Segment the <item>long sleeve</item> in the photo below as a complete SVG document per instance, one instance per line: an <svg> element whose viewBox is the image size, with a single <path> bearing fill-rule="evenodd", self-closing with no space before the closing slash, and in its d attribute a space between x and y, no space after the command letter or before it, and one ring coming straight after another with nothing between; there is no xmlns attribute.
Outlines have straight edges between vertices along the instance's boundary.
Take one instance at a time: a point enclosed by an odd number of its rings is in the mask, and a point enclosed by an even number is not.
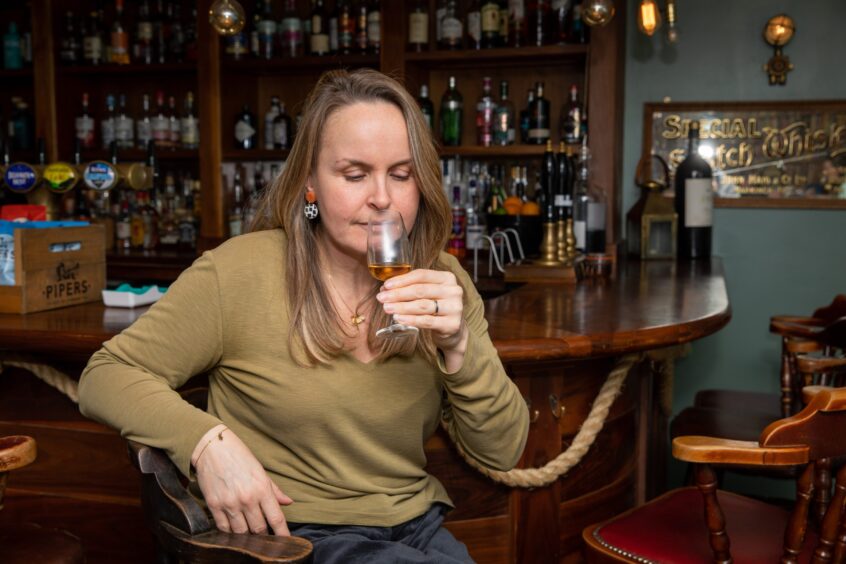
<svg viewBox="0 0 846 564"><path fill-rule="evenodd" d="M216 270L210 253L206 253L179 277L162 298L131 326L105 343L91 358L82 375L79 390L81 412L85 415L118 429L124 437L165 450L185 475L189 475L190 457L195 445L209 429L220 423L217 418L186 403L175 390L193 376L211 369L218 363L222 354L222 336L220 299Z"/></svg>
<svg viewBox="0 0 846 564"><path fill-rule="evenodd" d="M496 470L507 471L514 467L522 454L528 436L529 420L528 409L516 386L508 377L488 334L488 325L484 315L484 305L471 280L461 266L456 263L451 270L460 278L465 291L465 318L469 331L467 347L461 368L452 374L447 374L440 358L439 362L447 395L448 404L445 408L446 420L458 442L468 454L485 466Z"/></svg>

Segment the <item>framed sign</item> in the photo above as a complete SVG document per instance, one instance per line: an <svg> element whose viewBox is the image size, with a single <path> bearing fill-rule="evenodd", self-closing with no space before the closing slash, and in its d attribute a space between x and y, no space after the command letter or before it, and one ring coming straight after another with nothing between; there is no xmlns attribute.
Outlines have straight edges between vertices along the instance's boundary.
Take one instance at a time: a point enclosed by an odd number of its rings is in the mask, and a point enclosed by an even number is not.
<svg viewBox="0 0 846 564"><path fill-rule="evenodd" d="M687 153L689 124L696 119L700 125L700 153L711 165L714 177L715 205L725 207L846 208L846 100L842 101L709 103L647 103L644 108L644 155L657 154L666 160L672 173Z"/></svg>

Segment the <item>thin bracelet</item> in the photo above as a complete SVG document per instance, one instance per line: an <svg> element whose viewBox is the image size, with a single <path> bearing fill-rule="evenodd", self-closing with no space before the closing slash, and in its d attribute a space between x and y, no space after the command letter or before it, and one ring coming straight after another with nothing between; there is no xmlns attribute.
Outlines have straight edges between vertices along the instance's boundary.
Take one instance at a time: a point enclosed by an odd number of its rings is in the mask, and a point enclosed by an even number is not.
<svg viewBox="0 0 846 564"><path fill-rule="evenodd" d="M197 464L198 464L200 459L205 451L213 441L214 441L215 437L211 437L206 444L202 449L196 460L193 465L196 469ZM224 440L222 435L225 431L229 430L228 427L224 427L223 429L216 434L216 438L220 441Z"/></svg>

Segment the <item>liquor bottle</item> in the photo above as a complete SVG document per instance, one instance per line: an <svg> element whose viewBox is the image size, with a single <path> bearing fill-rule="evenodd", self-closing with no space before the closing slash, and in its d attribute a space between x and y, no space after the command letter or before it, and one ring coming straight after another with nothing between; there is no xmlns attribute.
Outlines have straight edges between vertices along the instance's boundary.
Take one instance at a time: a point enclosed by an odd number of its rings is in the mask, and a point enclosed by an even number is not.
<svg viewBox="0 0 846 564"><path fill-rule="evenodd" d="M196 218L193 212L194 204L193 185L193 181L189 180L183 182L183 205L178 214L179 248L186 251L195 249L198 231Z"/></svg>
<svg viewBox="0 0 846 564"><path fill-rule="evenodd" d="M133 56L136 61L145 64L153 64L153 58L152 46L153 40L153 24L150 15L150 11L149 0L142 0L139 6L137 15L138 21L137 21L135 41L133 48Z"/></svg>
<svg viewBox="0 0 846 564"><path fill-rule="evenodd" d="M149 144L153 140L152 127L152 120L150 114L150 100L149 95L145 94L142 98L142 113L136 123L136 135L138 148L143 149L148 149Z"/></svg>
<svg viewBox="0 0 846 564"><path fill-rule="evenodd" d="M159 213L158 230L159 245L163 248L168 248L172 249L178 247L179 239L178 222L176 216L176 210L178 203L174 177L172 173L165 174L164 193L160 195L162 202L162 209Z"/></svg>
<svg viewBox="0 0 846 564"><path fill-rule="evenodd" d="M106 113L104 117L101 121L101 140L102 148L107 150L111 148L112 141L115 141L115 97L110 93L106 98Z"/></svg>
<svg viewBox="0 0 846 564"><path fill-rule="evenodd" d="M171 144L170 137L170 126L168 117L165 108L165 97L163 91L159 90L156 94L157 109L155 114L152 119L152 125L151 130L153 139L157 148L169 148Z"/></svg>
<svg viewBox="0 0 846 564"><path fill-rule="evenodd" d="M463 105L463 99L456 87L456 80L454 76L450 76L448 80L448 87L441 100L440 117L442 143L446 146L460 146L462 139Z"/></svg>
<svg viewBox="0 0 846 564"><path fill-rule="evenodd" d="M277 31L277 24L273 17L271 0L265 0L260 14L260 18L257 25L258 41L258 50L256 54L260 59L272 59L274 55L274 51L275 39Z"/></svg>
<svg viewBox="0 0 846 564"><path fill-rule="evenodd" d="M429 127L430 131L434 131L434 106L429 96L429 91L428 86L424 84L420 88L419 96L417 100L422 113Z"/></svg>
<svg viewBox="0 0 846 564"><path fill-rule="evenodd" d="M558 168L551 140L547 140L540 171L540 188L544 203L555 203L556 189L556 177L558 172Z"/></svg>
<svg viewBox="0 0 846 564"><path fill-rule="evenodd" d="M485 49L499 46L499 10L500 8L499 3L494 0L482 0L482 5L480 9L481 23L481 47Z"/></svg>
<svg viewBox="0 0 846 564"><path fill-rule="evenodd" d="M280 100L278 96L272 96L270 106L264 117L264 133L263 137L264 141L264 149L271 150L274 148L274 134L273 130L275 117L280 114Z"/></svg>
<svg viewBox="0 0 846 564"><path fill-rule="evenodd" d="M120 200L120 211L115 226L115 234L116 238L115 245L118 250L128 250L132 247L131 234L132 236L131 221L131 217L129 203L125 191Z"/></svg>
<svg viewBox="0 0 846 564"><path fill-rule="evenodd" d="M169 148L174 150L181 146L181 120L177 113L175 96L169 96L168 101L168 126L169 134L168 138L169 142Z"/></svg>
<svg viewBox="0 0 846 564"><path fill-rule="evenodd" d="M568 151L564 141L560 141L559 150L557 157L557 171L555 177L555 181L554 204L557 209L557 215L559 219L570 219L572 215L573 195L572 191L573 173L572 162Z"/></svg>
<svg viewBox="0 0 846 564"><path fill-rule="evenodd" d="M199 148L199 122L194 113L194 97L193 93L189 91L186 95L185 102L185 111L180 124L181 148L189 150L194 150Z"/></svg>
<svg viewBox="0 0 846 564"><path fill-rule="evenodd" d="M282 56L293 58L303 56L304 42L302 24L296 9L296 0L286 0L283 16L279 26Z"/></svg>
<svg viewBox="0 0 846 564"><path fill-rule="evenodd" d="M129 36L123 24L123 0L115 0L115 15L111 30L110 41L111 46L110 57L111 63L120 65L129 64L130 60L129 55Z"/></svg>
<svg viewBox="0 0 846 564"><path fill-rule="evenodd" d="M411 50L418 52L423 52L428 44L428 27L429 23L428 6L427 0L417 0L409 13L408 30L408 43Z"/></svg>
<svg viewBox="0 0 846 564"><path fill-rule="evenodd" d="M33 149L34 143L34 120L29 108L28 104L18 97L12 97L13 109L9 122L9 127L8 131L10 138L6 146L9 150L15 150L28 151Z"/></svg>
<svg viewBox="0 0 846 564"><path fill-rule="evenodd" d="M16 22L9 22L8 30L3 37L4 68L10 70L21 69L23 65L23 61L21 49L21 38L19 34Z"/></svg>
<svg viewBox="0 0 846 564"><path fill-rule="evenodd" d="M499 10L498 14L499 18L499 39L496 47L506 47L510 36L509 29L510 24L509 9L510 0L500 0L499 5Z"/></svg>
<svg viewBox="0 0 846 564"><path fill-rule="evenodd" d="M569 39L569 25L571 10L572 0L552 0L552 13L554 31L553 36L553 40L560 44L566 43Z"/></svg>
<svg viewBox="0 0 846 564"><path fill-rule="evenodd" d="M328 19L325 12L323 0L313 0L314 5L311 14L310 20L311 24L310 45L310 54L315 55L325 55L329 53Z"/></svg>
<svg viewBox="0 0 846 564"><path fill-rule="evenodd" d="M483 249L485 244L483 237L485 233L485 224L482 212L482 201L479 184L478 173L478 165L473 165L468 180L466 214L466 239L465 246L467 250Z"/></svg>
<svg viewBox="0 0 846 564"><path fill-rule="evenodd" d="M60 53L60 60L63 64L70 65L77 65L81 63L82 55L82 48L80 38L76 30L74 13L68 10L65 17L65 30L61 40Z"/></svg>
<svg viewBox="0 0 846 564"><path fill-rule="evenodd" d="M248 38L249 52L254 56L260 58L259 37L259 22L261 21L263 12L264 0L256 0L255 6L252 19L249 23L250 30L248 34Z"/></svg>
<svg viewBox="0 0 846 564"><path fill-rule="evenodd" d="M335 54L339 53L339 9L338 2L336 2L335 9L329 13L328 18L329 42L329 51L331 54Z"/></svg>
<svg viewBox="0 0 846 564"><path fill-rule="evenodd" d="M585 253L589 255L596 254L603 255L606 251L606 206L604 194L593 186L588 192L586 224Z"/></svg>
<svg viewBox="0 0 846 564"><path fill-rule="evenodd" d="M379 54L381 49L381 0L370 0L368 5L367 20L367 28L368 52L372 54Z"/></svg>
<svg viewBox="0 0 846 564"><path fill-rule="evenodd" d="M243 188L241 182L240 172L236 170L234 177L233 184L232 203L229 214L229 234L231 238L242 234L243 228Z"/></svg>
<svg viewBox="0 0 846 564"><path fill-rule="evenodd" d="M496 105L493 99L491 89L492 91L491 77L483 77L483 91L476 106L476 118L477 144L483 146L488 147L493 144L494 126L494 116L496 109Z"/></svg>
<svg viewBox="0 0 846 564"><path fill-rule="evenodd" d="M456 184L453 188L452 223L452 229L448 241L448 245L447 252L452 255L460 259L466 257L466 212L464 208L461 204L461 186Z"/></svg>
<svg viewBox="0 0 846 564"><path fill-rule="evenodd" d="M463 30L463 25L459 15L458 0L447 0L445 4L440 23L441 36L438 48L454 50L462 48Z"/></svg>
<svg viewBox="0 0 846 564"><path fill-rule="evenodd" d="M587 139L583 139L579 155L579 164L574 186L573 214L575 243L576 250L583 253L586 251L586 242L589 195L589 166L590 154L587 144Z"/></svg>
<svg viewBox="0 0 846 564"><path fill-rule="evenodd" d="M339 0L337 6L338 28L338 49L340 53L345 54L353 53L355 30L355 18L350 0Z"/></svg>
<svg viewBox="0 0 846 564"><path fill-rule="evenodd" d="M181 15L181 2L172 2L168 4L168 20L170 24L167 47L170 60L177 62L182 62L185 58L185 54L187 42L187 37Z"/></svg>
<svg viewBox="0 0 846 564"><path fill-rule="evenodd" d="M154 63L163 64L168 61L168 54L167 50L169 31L169 22L166 15L164 4L164 0L156 0L152 22L153 22L153 43Z"/></svg>
<svg viewBox="0 0 846 564"><path fill-rule="evenodd" d="M527 8L528 14L528 44L532 46L542 46L551 43L552 39L552 31L553 17L550 0L529 0Z"/></svg>
<svg viewBox="0 0 846 564"><path fill-rule="evenodd" d="M530 144L545 144L550 137L550 102L544 98L544 82L536 82L536 96L530 107L529 116L528 140Z"/></svg>
<svg viewBox="0 0 846 564"><path fill-rule="evenodd" d="M119 112L115 119L114 129L115 133L114 136L118 148L123 149L131 149L134 145L134 120L128 116L126 112L126 96L122 93L119 97Z"/></svg>
<svg viewBox="0 0 846 564"><path fill-rule="evenodd" d="M535 97L535 93L534 89L529 89L527 93L527 103L524 109L520 113L520 123L521 143L525 144L529 143L529 139L528 135L530 122L530 111L534 102Z"/></svg>
<svg viewBox="0 0 846 564"><path fill-rule="evenodd" d="M526 45L527 37L527 18L525 2L522 0L509 0L508 5L508 16L509 20L508 27L508 36L507 41L509 47L518 48Z"/></svg>
<svg viewBox="0 0 846 564"><path fill-rule="evenodd" d="M273 145L272 149L285 150L290 149L293 138L292 123L290 116L286 112L284 103L279 103L279 112L275 117L272 125Z"/></svg>
<svg viewBox="0 0 846 564"><path fill-rule="evenodd" d="M356 27L354 38L354 50L361 54L367 53L368 40L367 33L367 16L368 10L365 0L359 0L354 10Z"/></svg>
<svg viewBox="0 0 846 564"><path fill-rule="evenodd" d="M675 175L675 208L678 215L677 246L679 258L695 259L708 258L711 254L713 211L712 169L699 154L699 122L695 120L690 123L688 134L689 144L686 157L677 167Z"/></svg>
<svg viewBox="0 0 846 564"><path fill-rule="evenodd" d="M190 18L184 24L184 58L188 61L196 61L198 53L197 36L197 12L196 7L192 7Z"/></svg>
<svg viewBox="0 0 846 564"><path fill-rule="evenodd" d="M570 92L569 102L562 108L560 120L560 137L564 142L573 144L580 143L583 135L584 110L578 100L578 87L575 85L571 85Z"/></svg>
<svg viewBox="0 0 846 564"><path fill-rule="evenodd" d="M249 51L248 39L246 31L243 28L242 30L226 37L226 43L225 52L227 57L233 60L239 60L245 57Z"/></svg>
<svg viewBox="0 0 846 564"><path fill-rule="evenodd" d="M100 27L100 21L96 11L92 11L89 15L88 29L83 39L83 51L85 63L91 65L98 65L103 63L103 44L102 33Z"/></svg>
<svg viewBox="0 0 846 564"><path fill-rule="evenodd" d="M571 14L571 18L569 34L570 42L575 43L584 44L588 42L587 30L582 17L582 6L580 2L572 6Z"/></svg>
<svg viewBox="0 0 846 564"><path fill-rule="evenodd" d="M142 246L144 249L151 250L157 248L159 244L159 214L153 202L155 198L154 194L159 190L161 177L154 149L154 145L152 142L148 145L147 162L148 167L153 171L153 183L152 190L140 192L139 195L143 194L140 209L141 216L143 224L143 237Z"/></svg>
<svg viewBox="0 0 846 564"><path fill-rule="evenodd" d="M94 118L90 115L88 110L89 106L89 97L86 91L82 96L82 108L80 114L76 117L75 122L76 137L80 142L81 148L86 149L91 149L95 148L95 123Z"/></svg>
<svg viewBox="0 0 846 564"><path fill-rule="evenodd" d="M244 104L241 113L239 114L234 127L235 146L240 149L250 150L257 148L257 126L255 116L250 112L248 104Z"/></svg>
<svg viewBox="0 0 846 564"><path fill-rule="evenodd" d="M500 100L496 107L494 119L493 144L502 146L515 144L515 108L513 103L509 98L509 88L508 81L504 80L500 82Z"/></svg>
<svg viewBox="0 0 846 564"><path fill-rule="evenodd" d="M466 15L467 27L467 48L477 50L481 49L481 41L482 37L481 24L480 0L473 0Z"/></svg>

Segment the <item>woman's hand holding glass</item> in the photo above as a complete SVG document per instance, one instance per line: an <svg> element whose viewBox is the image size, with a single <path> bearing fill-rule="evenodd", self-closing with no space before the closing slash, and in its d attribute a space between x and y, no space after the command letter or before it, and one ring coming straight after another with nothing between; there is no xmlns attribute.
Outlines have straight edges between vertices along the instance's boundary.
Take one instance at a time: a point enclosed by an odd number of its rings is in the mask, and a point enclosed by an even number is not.
<svg viewBox="0 0 846 564"><path fill-rule="evenodd" d="M289 505L294 502L278 488L246 445L230 430L221 425L209 431L197 445L192 461L197 473L198 483L218 529L225 532L264 534L272 533L281 536L290 536L286 519L279 505Z"/></svg>

